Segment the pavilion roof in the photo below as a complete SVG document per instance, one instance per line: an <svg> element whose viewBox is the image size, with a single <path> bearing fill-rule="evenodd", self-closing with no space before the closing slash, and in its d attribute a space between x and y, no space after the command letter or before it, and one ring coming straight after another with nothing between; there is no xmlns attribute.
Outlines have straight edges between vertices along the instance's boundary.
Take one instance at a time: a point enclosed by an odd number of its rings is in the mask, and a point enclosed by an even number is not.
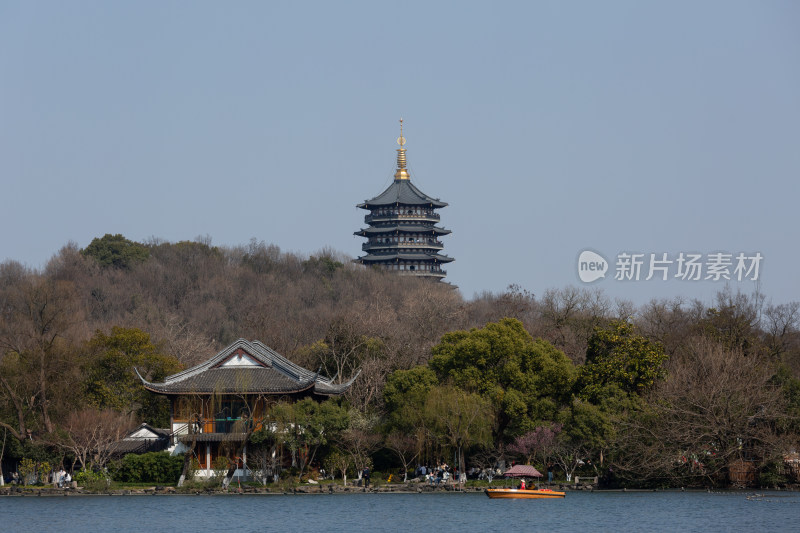
<svg viewBox="0 0 800 533"><path fill-rule="evenodd" d="M308 391L320 395L338 395L344 393L355 379L355 375L348 383L334 384L332 380L297 365L259 341L250 341L239 339L205 362L183 371L166 377L162 383L152 383L139 376L146 389L156 393L168 395L206 394L290 394Z"/></svg>
<svg viewBox="0 0 800 533"><path fill-rule="evenodd" d="M362 263L379 262L383 262L397 259L411 261L427 261L434 260L440 263L447 263L453 261L454 259L445 255L424 252L414 253L410 251L406 251L398 252L393 251L388 253L370 253L357 259Z"/></svg>
<svg viewBox="0 0 800 533"><path fill-rule="evenodd" d="M447 203L431 197L421 191L407 179L396 179L389 187L376 197L357 205L357 207L365 209L370 209L381 206L400 205L429 206L436 208L446 207Z"/></svg>
<svg viewBox="0 0 800 533"><path fill-rule="evenodd" d="M375 226L371 226L354 233L355 235L364 236L394 232L427 233L432 233L438 235L443 235L450 234L451 230L446 229L435 226L420 224L392 224L394 225Z"/></svg>

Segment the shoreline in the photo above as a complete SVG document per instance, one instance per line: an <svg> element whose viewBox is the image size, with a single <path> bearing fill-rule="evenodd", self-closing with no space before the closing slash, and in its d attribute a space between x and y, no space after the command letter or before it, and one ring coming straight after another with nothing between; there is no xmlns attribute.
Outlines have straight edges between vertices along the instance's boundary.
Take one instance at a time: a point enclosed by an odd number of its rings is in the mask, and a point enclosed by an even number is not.
<svg viewBox="0 0 800 533"><path fill-rule="evenodd" d="M463 489L446 487L442 488L422 487L409 487L401 485L385 485L371 488L316 485L303 485L287 490L277 490L271 487L250 487L236 488L226 491L214 489L201 489L179 490L173 486L153 486L148 488L126 489L117 489L105 491L86 490L82 488L24 487L8 486L0 487L0 497L70 497L93 496L271 496L298 495L336 495L359 494L456 494L482 493L487 487L467 487ZM680 492L703 493L725 493L740 494L766 492L778 492L795 493L800 491L800 487L772 488L741 488L719 489L696 488L638 489L615 489L579 488L562 486L558 489L567 492L629 493L671 493Z"/></svg>

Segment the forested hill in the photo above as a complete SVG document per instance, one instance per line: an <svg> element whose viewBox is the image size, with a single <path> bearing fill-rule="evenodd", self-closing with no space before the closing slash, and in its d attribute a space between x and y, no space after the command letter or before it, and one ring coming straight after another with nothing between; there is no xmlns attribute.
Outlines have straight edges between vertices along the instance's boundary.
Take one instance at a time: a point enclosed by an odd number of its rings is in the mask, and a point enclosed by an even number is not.
<svg viewBox="0 0 800 533"><path fill-rule="evenodd" d="M721 402L738 394L751 402L740 407L745 426L767 407L772 410L769 426L770 454L790 448L800 399L800 307L797 302L774 306L759 297L722 291L714 302L654 301L638 308L627 302L611 301L602 292L568 287L534 295L515 285L502 294L482 294L468 301L449 284L394 275L353 264L350 258L328 249L305 257L256 241L241 247L216 247L207 242L133 242L120 235L104 235L82 250L73 244L63 247L40 272L10 260L0 265L0 423L18 437L52 435L85 406L115 409L139 419L164 424L164 406L143 396L129 368L135 364L156 379L204 360L237 338L258 339L299 364L343 381L362 369L346 400L356 409L403 430L399 407L421 382L426 395L435 384L447 385L490 401L492 447L506 445L532 431L552 430L570 419L575 428L590 407L596 428L572 440L601 439L587 445L585 454L609 455L619 435L611 429L620 413L639 412L643 404L677 407L658 416L664 432L676 432L674 449L661 454L669 464L686 444L676 436L688 421L680 416L677 399L711 394L714 387ZM503 348L492 343L507 336L540 359L519 361L527 370L501 387L505 374L487 368L487 356L467 363L472 352L500 354ZM619 468L634 471L660 452L655 448L620 455ZM548 388L544 368L556 368L561 388ZM628 435L648 442L644 426L630 423ZM497 376L493 384L471 381L476 375ZM501 367L521 352L509 352Z"/></svg>

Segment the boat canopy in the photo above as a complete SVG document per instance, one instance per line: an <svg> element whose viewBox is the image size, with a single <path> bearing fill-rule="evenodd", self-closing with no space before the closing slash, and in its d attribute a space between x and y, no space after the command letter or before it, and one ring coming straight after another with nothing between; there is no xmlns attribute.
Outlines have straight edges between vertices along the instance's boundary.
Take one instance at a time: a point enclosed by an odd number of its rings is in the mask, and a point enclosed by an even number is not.
<svg viewBox="0 0 800 533"><path fill-rule="evenodd" d="M503 474L506 477L542 477L542 475L537 469L532 466L528 465L515 465Z"/></svg>

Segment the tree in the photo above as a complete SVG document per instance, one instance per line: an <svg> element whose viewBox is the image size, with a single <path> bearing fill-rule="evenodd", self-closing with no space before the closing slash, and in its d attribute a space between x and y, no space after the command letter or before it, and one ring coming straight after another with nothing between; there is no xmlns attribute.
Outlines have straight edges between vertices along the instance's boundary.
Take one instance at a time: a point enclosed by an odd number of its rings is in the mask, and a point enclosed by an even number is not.
<svg viewBox="0 0 800 533"><path fill-rule="evenodd" d="M781 387L771 382L775 371L765 358L736 349L732 350L705 338L697 338L690 343L687 352L671 361L668 380L660 383L647 397L647 404L621 426L620 450L615 461L617 473L642 480L660 478L682 483L723 484L727 482L730 464L743 460L758 466L777 456L796 439L796 435L781 433L787 418L786 398Z"/></svg>
<svg viewBox="0 0 800 533"><path fill-rule="evenodd" d="M610 303L599 289L583 289L570 286L561 289L550 289L545 292L540 305L540 334L568 356L577 365L584 361L587 342L596 327L600 326L607 321L610 309Z"/></svg>
<svg viewBox="0 0 800 533"><path fill-rule="evenodd" d="M344 486L347 486L347 472L352 464L352 460L350 455L337 449L335 449L326 455L324 462L325 468L334 475L339 472L343 480Z"/></svg>
<svg viewBox="0 0 800 533"><path fill-rule="evenodd" d="M285 444L290 450L292 457L292 465L298 468L301 476L309 464L313 462L320 447L327 445L332 440L338 440L341 433L349 427L349 412L332 400L318 402L310 398L305 398L293 403L281 402L273 406L270 413L270 418L276 424L275 437Z"/></svg>
<svg viewBox="0 0 800 533"><path fill-rule="evenodd" d="M538 426L532 431L518 437L507 447L510 452L518 454L524 458L526 464L533 464L534 461L545 463L552 455L557 445L557 438L562 429L561 424L556 423L552 423L545 426Z"/></svg>
<svg viewBox="0 0 800 533"><path fill-rule="evenodd" d="M364 469L372 465L371 455L381 446L382 438L375 430L377 423L377 419L366 415L354 409L349 412L350 416L348 428L341 432L336 440L338 448L350 456L358 478L361 479Z"/></svg>
<svg viewBox="0 0 800 533"><path fill-rule="evenodd" d="M480 395L445 386L439 386L432 389L427 396L425 406L425 417L429 422L432 434L441 442L457 453L459 472L465 472L465 465L464 450L474 445L481 445L485 446L491 444L491 434L493 414L490 402Z"/></svg>
<svg viewBox="0 0 800 533"><path fill-rule="evenodd" d="M123 438L135 424L131 415L123 415L111 409L102 409L89 408L70 413L65 423L65 429L67 436L64 446L73 453L84 471L93 467L104 468L113 452L113 444Z"/></svg>
<svg viewBox="0 0 800 533"><path fill-rule="evenodd" d="M421 451L418 439L406 434L401 433L397 431L393 431L386 437L385 442L386 446L395 453L402 464L404 475L404 483L408 481L408 468L419 455Z"/></svg>
<svg viewBox="0 0 800 533"><path fill-rule="evenodd" d="M3 423L20 441L31 437L33 432L40 429L47 433L54 432L53 411L57 412L75 402L69 394L74 366L71 361L74 356L72 341L82 319L82 313L77 304L73 283L56 281L22 269L5 269L0 281L0 382L0 392L13 406L17 421L16 427Z"/></svg>
<svg viewBox="0 0 800 533"><path fill-rule="evenodd" d="M383 397L387 412L387 419L389 426L407 434L412 433L424 425L424 404L430 390L439 383L435 373L426 366L418 366L408 370L397 370L388 376L383 393Z"/></svg>
<svg viewBox="0 0 800 533"><path fill-rule="evenodd" d="M4 475L2 466L4 457L5 456L6 446L8 435L8 429L4 427L3 430L3 434L2 445L0 445L0 487L4 486Z"/></svg>
<svg viewBox="0 0 800 533"><path fill-rule="evenodd" d="M603 466L606 451L615 440L616 434L616 426L624 417L621 403L615 403L614 399L607 399L599 406L575 397L570 406L559 413L559 423L563 429L557 436L553 454L558 464L564 469L567 481L570 481L575 470L587 463L591 464L595 475L599 475L598 465ZM627 405L633 405L629 401Z"/></svg>
<svg viewBox="0 0 800 533"><path fill-rule="evenodd" d="M260 480L265 486L270 477L277 475L278 468L280 463L280 457L278 453L279 448L276 432L271 423L263 423L262 426L253 432L248 443L248 462L252 469L255 478Z"/></svg>
<svg viewBox="0 0 800 533"><path fill-rule="evenodd" d="M540 339L534 340L517 319L504 319L499 322L487 324L484 328L452 332L444 335L440 343L434 347L429 366L436 374L440 382L448 381L463 390L477 393L490 401L495 413L494 437L496 442L502 439L508 440L533 429L543 421L554 420L560 407L568 402L575 377L575 368L566 356L547 342Z"/></svg>
<svg viewBox="0 0 800 533"><path fill-rule="evenodd" d="M585 399L597 403L610 394L609 388L616 387L628 394L641 394L647 391L659 380L665 376L663 364L667 358L662 345L637 334L633 325L623 321L614 321L606 328L597 328L588 343L586 362L580 369L576 386L578 394Z"/></svg>
<svg viewBox="0 0 800 533"><path fill-rule="evenodd" d="M324 374L328 375L338 383L345 382L356 373L364 360L381 351L382 345L380 339L368 336L359 332L359 321L354 317L339 316L331 322L324 340L318 342L311 346L312 359L320 366Z"/></svg>
<svg viewBox="0 0 800 533"><path fill-rule="evenodd" d="M135 372L134 367L148 381L158 382L181 369L180 363L173 357L162 353L150 340L149 334L135 328L125 328L116 326L111 329L110 336L98 330L86 346L91 355L85 368L84 390L90 404L100 409L107 408L134 413L146 421L156 425L167 425L169 418L168 405L165 399L152 394L145 390Z"/></svg>
<svg viewBox="0 0 800 533"><path fill-rule="evenodd" d="M131 241L120 234L113 235L109 234L105 234L102 238L94 238L91 242L82 252L83 255L94 258L102 267L113 267L128 270L132 268L135 264L146 261L149 257L150 253L147 247L137 242Z"/></svg>

